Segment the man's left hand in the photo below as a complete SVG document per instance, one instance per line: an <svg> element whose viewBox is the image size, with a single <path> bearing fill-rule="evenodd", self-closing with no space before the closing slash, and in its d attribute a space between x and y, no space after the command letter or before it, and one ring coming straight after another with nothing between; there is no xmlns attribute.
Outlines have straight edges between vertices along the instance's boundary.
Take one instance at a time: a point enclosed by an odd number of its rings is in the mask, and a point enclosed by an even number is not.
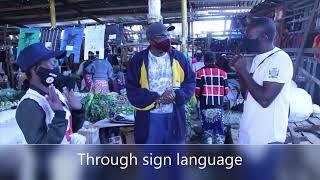
<svg viewBox="0 0 320 180"><path fill-rule="evenodd" d="M247 61L241 56L237 56L232 62L231 64L230 62L230 66L232 66L235 70L235 71L241 75L242 74L245 72L247 72Z"/></svg>
<svg viewBox="0 0 320 180"><path fill-rule="evenodd" d="M80 99L77 98L74 93L73 90L69 91L65 86L63 89L63 92L67 100L67 102L71 109L76 110L80 110L82 107L82 103L81 105Z"/></svg>
<svg viewBox="0 0 320 180"><path fill-rule="evenodd" d="M173 89L166 89L164 93L162 95L160 99L161 99L161 103L164 104L170 104L174 102L176 94L175 93Z"/></svg>

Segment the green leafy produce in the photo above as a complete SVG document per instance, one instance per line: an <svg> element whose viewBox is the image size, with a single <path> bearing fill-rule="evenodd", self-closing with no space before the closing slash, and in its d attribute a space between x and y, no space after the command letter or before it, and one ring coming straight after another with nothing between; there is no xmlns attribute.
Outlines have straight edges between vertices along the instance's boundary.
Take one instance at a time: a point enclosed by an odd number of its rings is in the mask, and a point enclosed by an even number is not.
<svg viewBox="0 0 320 180"><path fill-rule="evenodd" d="M134 109L133 108L129 103L129 102L126 97L120 97L123 95L119 95L116 93L110 93L107 95L99 94L95 94L89 93L87 96L82 99L82 103L86 109L86 119L91 122L95 122L101 120L105 118L110 118L114 116L115 114L119 114L121 113L126 115L133 114Z"/></svg>
<svg viewBox="0 0 320 180"><path fill-rule="evenodd" d="M197 101L195 96L192 96L188 103L185 106L186 121L188 128L192 128L193 124L192 126L192 113L197 104Z"/></svg>
<svg viewBox="0 0 320 180"><path fill-rule="evenodd" d="M0 111L6 110L18 105L19 101L25 93L26 92L21 91L17 91L13 89L0 89Z"/></svg>

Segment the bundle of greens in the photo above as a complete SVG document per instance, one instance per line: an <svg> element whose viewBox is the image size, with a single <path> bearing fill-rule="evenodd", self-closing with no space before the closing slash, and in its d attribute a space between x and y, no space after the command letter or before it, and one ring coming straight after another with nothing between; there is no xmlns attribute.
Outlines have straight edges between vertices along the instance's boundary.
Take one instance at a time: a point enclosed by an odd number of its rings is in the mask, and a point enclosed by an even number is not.
<svg viewBox="0 0 320 180"><path fill-rule="evenodd" d="M88 95L83 98L82 99L82 103L84 106L86 110L86 119L91 122L96 122L103 119L108 118L112 118L116 115L121 114L128 115L133 114L134 109L133 108L129 103L129 102L126 97L120 97L123 95L119 95L116 93L110 93L107 95L99 94L95 94L89 93Z"/></svg>
<svg viewBox="0 0 320 180"><path fill-rule="evenodd" d="M192 126L192 113L195 108L197 104L197 101L195 96L192 96L188 103L185 106L186 121L188 128L192 128L193 124Z"/></svg>
<svg viewBox="0 0 320 180"><path fill-rule="evenodd" d="M0 89L0 111L1 111L5 110L10 109L18 105L19 101L25 93L26 92L21 91L17 91L13 89Z"/></svg>

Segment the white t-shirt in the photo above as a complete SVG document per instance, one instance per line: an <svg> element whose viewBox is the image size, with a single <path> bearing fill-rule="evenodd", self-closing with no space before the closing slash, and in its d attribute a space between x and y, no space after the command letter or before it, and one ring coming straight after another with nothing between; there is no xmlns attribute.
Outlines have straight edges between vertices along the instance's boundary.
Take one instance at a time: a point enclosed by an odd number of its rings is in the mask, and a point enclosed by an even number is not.
<svg viewBox="0 0 320 180"><path fill-rule="evenodd" d="M244 112L240 121L239 144L266 144L274 142L285 142L288 123L289 103L290 89L290 85L293 74L293 67L291 59L288 54L276 47L273 50L256 56L253 60L250 73L254 73L253 76L254 81L262 86L264 81L272 82L283 83L284 87L269 107L263 108L251 95L249 91L248 94L247 99L244 104ZM268 57L260 66L258 65L267 57ZM276 53L269 57L268 56L274 52Z"/></svg>
<svg viewBox="0 0 320 180"><path fill-rule="evenodd" d="M157 92L160 96L164 93L167 88L172 88L173 86L173 80L172 69L170 57L168 53L160 57L154 56L149 50L149 54L148 56L149 60L148 71L148 79L149 83L150 91L155 92ZM152 113L163 113L161 114L168 113L172 113L173 111L173 104L169 104L163 105L165 104L160 104L160 107L150 111Z"/></svg>

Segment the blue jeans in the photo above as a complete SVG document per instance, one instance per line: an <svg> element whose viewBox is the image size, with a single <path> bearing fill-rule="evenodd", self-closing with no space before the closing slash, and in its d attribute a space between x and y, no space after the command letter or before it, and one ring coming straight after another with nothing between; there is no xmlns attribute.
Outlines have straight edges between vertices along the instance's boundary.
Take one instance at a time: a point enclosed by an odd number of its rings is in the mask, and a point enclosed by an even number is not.
<svg viewBox="0 0 320 180"><path fill-rule="evenodd" d="M162 114L150 113L150 123L147 141L146 144L180 144L184 143L184 140L178 140L178 139L175 134L176 134L174 126L174 122L173 115L172 113Z"/></svg>

